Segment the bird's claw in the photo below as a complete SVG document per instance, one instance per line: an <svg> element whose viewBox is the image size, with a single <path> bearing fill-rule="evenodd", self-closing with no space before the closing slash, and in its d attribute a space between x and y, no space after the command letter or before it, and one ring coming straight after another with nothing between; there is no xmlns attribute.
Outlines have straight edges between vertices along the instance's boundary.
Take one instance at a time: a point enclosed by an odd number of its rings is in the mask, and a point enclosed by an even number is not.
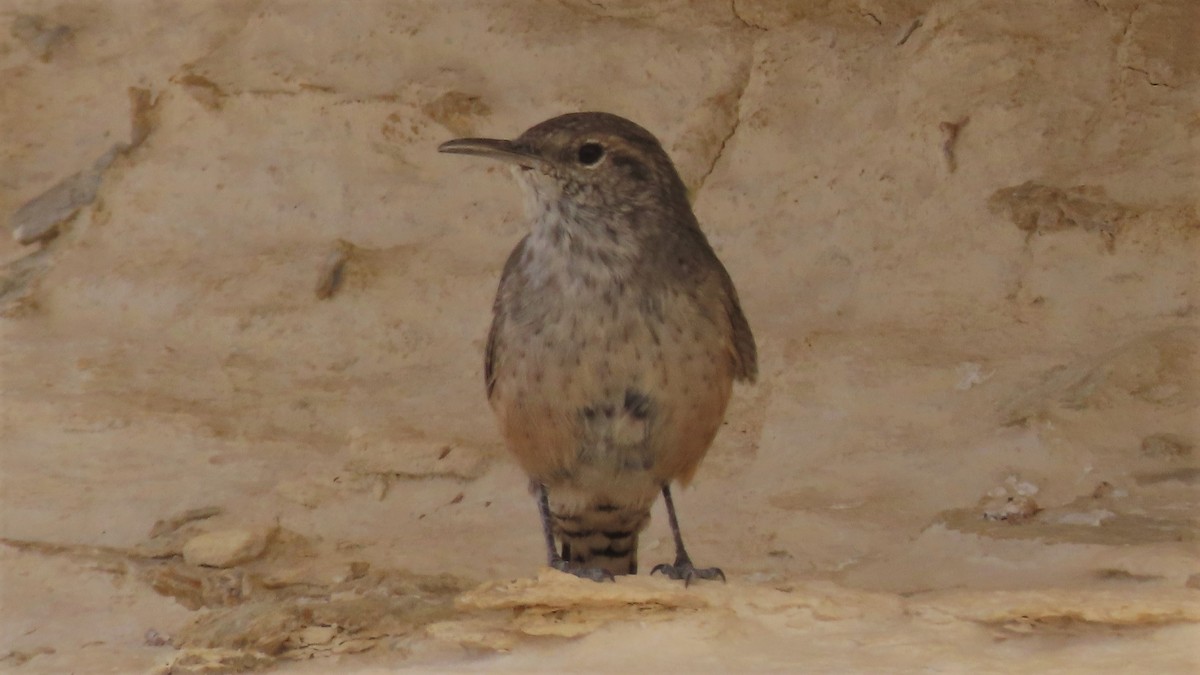
<svg viewBox="0 0 1200 675"><path fill-rule="evenodd" d="M683 559L671 564L663 563L656 566L651 570L651 575L661 572L665 576L672 579L685 581L685 587L689 586L693 579L703 579L707 580L720 579L723 583L727 580L722 570L716 567L704 568L696 568L689 559Z"/></svg>
<svg viewBox="0 0 1200 675"><path fill-rule="evenodd" d="M615 582L615 578L613 574L603 568L593 567L584 567L570 563L560 558L560 559L550 562L549 566L559 571L585 579L589 579L596 582L610 581Z"/></svg>

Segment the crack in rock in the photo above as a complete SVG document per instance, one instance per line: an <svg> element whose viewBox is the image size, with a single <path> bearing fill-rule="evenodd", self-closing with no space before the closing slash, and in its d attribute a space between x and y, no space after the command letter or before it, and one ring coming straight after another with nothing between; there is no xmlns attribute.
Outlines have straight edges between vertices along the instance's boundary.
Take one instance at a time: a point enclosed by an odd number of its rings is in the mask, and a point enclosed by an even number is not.
<svg viewBox="0 0 1200 675"><path fill-rule="evenodd" d="M1141 7L1140 3L1132 8L1126 17L1122 27L1120 35L1115 48L1115 57L1118 65L1124 67L1127 60L1130 38L1130 34L1133 29L1134 20Z"/></svg>
<svg viewBox="0 0 1200 675"><path fill-rule="evenodd" d="M765 26L753 23L742 16L738 9L737 0L730 0L730 6L732 14L736 21L749 29L765 32L769 30L769 28Z"/></svg>
<svg viewBox="0 0 1200 675"><path fill-rule="evenodd" d="M1169 83L1162 81L1155 81L1147 70L1131 66L1124 66L1125 70L1140 73L1149 85L1155 87L1159 87L1174 88Z"/></svg>
<svg viewBox="0 0 1200 675"><path fill-rule="evenodd" d="M742 104L754 71L754 61L753 54L757 46L757 42L751 47L752 55L744 76L740 82L733 107L733 120L727 132L722 138L706 169L697 180L693 192L694 196L699 194L722 157L729 142L733 138L741 124L742 114Z"/></svg>
<svg viewBox="0 0 1200 675"><path fill-rule="evenodd" d="M598 18L642 22L653 22L660 18L661 12L652 7L648 7L644 4L635 4L633 9L628 9L612 8L596 0L559 0L559 4L570 10L586 12Z"/></svg>
<svg viewBox="0 0 1200 675"><path fill-rule="evenodd" d="M874 14L868 11L862 10L861 9L856 12L859 16L865 19L869 19L871 21L877 26L882 26L883 22Z"/></svg>
<svg viewBox="0 0 1200 675"><path fill-rule="evenodd" d="M915 31L922 27L923 23L923 17L918 16L909 23L899 35L896 42L896 46L902 46L908 41Z"/></svg>

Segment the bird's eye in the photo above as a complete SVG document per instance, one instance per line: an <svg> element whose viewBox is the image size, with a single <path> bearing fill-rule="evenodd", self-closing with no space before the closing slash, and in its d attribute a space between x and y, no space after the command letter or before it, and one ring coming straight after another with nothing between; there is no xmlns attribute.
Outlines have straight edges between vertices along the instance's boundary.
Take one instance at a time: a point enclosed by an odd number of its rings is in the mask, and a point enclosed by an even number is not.
<svg viewBox="0 0 1200 675"><path fill-rule="evenodd" d="M580 163L586 166L592 166L599 162L604 155L604 148L598 143L592 142L588 142L581 145L578 151L578 159Z"/></svg>

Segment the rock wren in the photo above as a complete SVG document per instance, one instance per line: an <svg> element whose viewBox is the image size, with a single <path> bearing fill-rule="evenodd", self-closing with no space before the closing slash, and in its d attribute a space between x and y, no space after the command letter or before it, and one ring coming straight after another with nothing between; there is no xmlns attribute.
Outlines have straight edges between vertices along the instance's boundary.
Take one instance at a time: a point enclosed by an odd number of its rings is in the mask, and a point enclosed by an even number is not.
<svg viewBox="0 0 1200 675"><path fill-rule="evenodd" d="M441 152L484 156L509 163L523 189L531 230L508 256L499 285L485 355L485 387L509 449L529 476L537 499L551 567L593 580L612 579L614 574L635 574L638 537L661 490L676 546L676 561L653 568L676 580L725 578L720 568L695 568L683 545L669 483L688 484L722 424L733 380L754 381L757 371L755 342L731 279L701 231L676 168L654 135L630 121L608 113L565 114L534 126L515 140L467 138L442 143Z"/></svg>

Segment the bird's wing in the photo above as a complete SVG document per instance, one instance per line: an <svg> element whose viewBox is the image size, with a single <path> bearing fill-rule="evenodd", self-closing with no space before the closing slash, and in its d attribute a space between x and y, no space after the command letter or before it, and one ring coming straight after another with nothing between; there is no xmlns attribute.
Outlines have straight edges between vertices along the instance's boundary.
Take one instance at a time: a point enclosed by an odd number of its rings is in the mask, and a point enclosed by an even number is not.
<svg viewBox="0 0 1200 675"><path fill-rule="evenodd" d="M758 372L756 343L750 327L741 307L736 290L730 277L724 266L719 264L724 306L731 326L735 365L734 376L738 381L755 382Z"/></svg>
<svg viewBox="0 0 1200 675"><path fill-rule="evenodd" d="M485 350L484 373L487 394L490 400L494 389L495 381L496 359L498 348L498 335L501 322L506 314L503 310L507 298L510 294L507 287L515 281L514 272L525 249L528 238L527 234L517 245L510 254L504 266L493 307L493 319L489 331Z"/></svg>

